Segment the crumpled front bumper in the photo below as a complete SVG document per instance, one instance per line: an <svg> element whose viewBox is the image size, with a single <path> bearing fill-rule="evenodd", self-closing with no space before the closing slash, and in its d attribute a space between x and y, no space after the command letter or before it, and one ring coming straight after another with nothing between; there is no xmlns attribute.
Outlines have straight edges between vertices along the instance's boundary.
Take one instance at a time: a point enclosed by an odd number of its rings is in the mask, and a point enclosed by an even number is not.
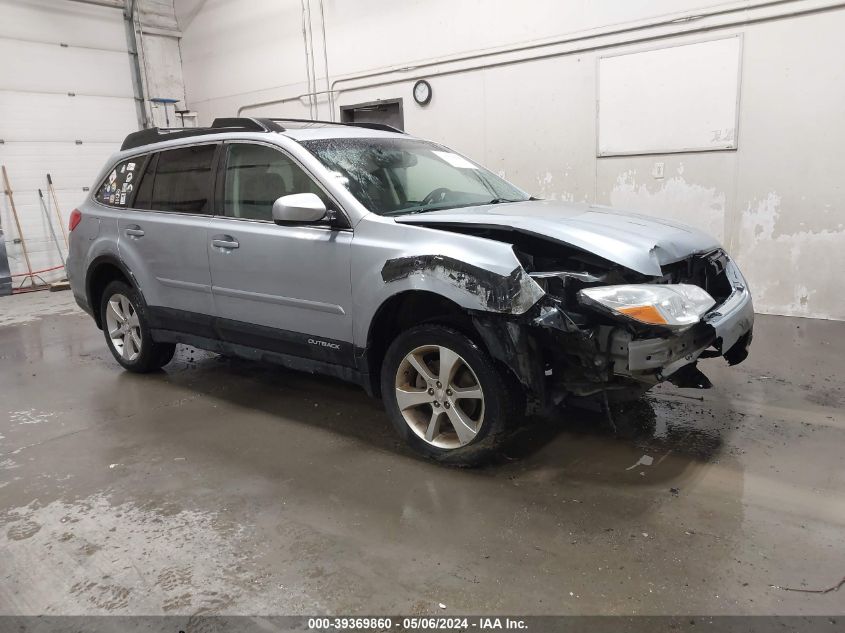
<svg viewBox="0 0 845 633"><path fill-rule="evenodd" d="M733 289L723 302L712 309L696 324L680 331L656 330L660 335L650 337L622 322L606 318L599 324L591 324L590 314L570 313L564 308L562 298L548 294L528 314L515 318L479 313L473 314L473 322L490 355L510 369L525 389L527 413L543 411L550 404L587 399L599 393L611 394L615 401L638 396L658 382L669 379L681 386L707 386L710 382L694 368L699 357L723 355L732 365L744 360L751 337L754 315L751 297L744 279L735 264L728 259L723 270Z"/></svg>
<svg viewBox="0 0 845 633"><path fill-rule="evenodd" d="M666 379L685 366L695 362L706 352L708 356L723 355L732 365L744 360L751 340L754 318L752 298L744 278L734 262L728 259L725 272L733 290L728 298L705 315L699 323L676 334L652 338L636 338L627 330L615 329L610 333L607 343L607 350L612 360L614 374L629 377L648 382L655 382ZM717 352L708 352L712 346Z"/></svg>
<svg viewBox="0 0 845 633"><path fill-rule="evenodd" d="M754 320L754 313L751 295L746 282L739 269L732 260L728 260L725 272L731 284L733 290L728 299L704 316L703 321L713 327L716 334L716 347L723 355L728 353L742 338L747 338L749 344Z"/></svg>

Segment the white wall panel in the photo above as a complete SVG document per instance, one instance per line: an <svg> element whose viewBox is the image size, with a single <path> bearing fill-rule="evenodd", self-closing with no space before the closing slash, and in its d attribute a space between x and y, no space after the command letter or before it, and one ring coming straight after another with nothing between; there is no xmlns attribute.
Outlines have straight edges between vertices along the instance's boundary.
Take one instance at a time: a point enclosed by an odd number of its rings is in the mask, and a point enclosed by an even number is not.
<svg viewBox="0 0 845 633"><path fill-rule="evenodd" d="M34 91L45 90L62 93L73 92L79 95L92 95L134 97L131 79L129 57L126 51L105 51L87 48L63 47L54 44L25 42L0 37L0 59L14 61L0 64L0 85L4 91Z"/></svg>
<svg viewBox="0 0 845 633"><path fill-rule="evenodd" d="M8 142L0 145L0 162L6 165L13 178L13 184L16 189L34 191L38 188L45 186L45 174L50 172L57 187L75 190L80 200L84 194L83 188L92 185L94 177L104 165L106 157L119 150L121 141L106 143L84 143L80 145L64 142Z"/></svg>
<svg viewBox="0 0 845 633"><path fill-rule="evenodd" d="M62 43L77 47L88 46L100 49L126 50L126 42L122 12L116 9L63 0L0 0L0 38L7 38Z"/></svg>
<svg viewBox="0 0 845 633"><path fill-rule="evenodd" d="M0 118L3 122L2 138L17 141L68 141L111 142L122 140L128 132L137 129L137 117L133 98L70 96L59 94L47 94L32 92L12 92L0 91Z"/></svg>

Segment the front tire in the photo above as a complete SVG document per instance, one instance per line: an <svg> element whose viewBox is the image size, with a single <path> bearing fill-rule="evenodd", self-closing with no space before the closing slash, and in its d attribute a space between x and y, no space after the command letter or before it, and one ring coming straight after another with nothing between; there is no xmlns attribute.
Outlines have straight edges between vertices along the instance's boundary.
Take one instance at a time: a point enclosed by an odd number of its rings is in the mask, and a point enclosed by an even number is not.
<svg viewBox="0 0 845 633"><path fill-rule="evenodd" d="M434 324L417 326L399 335L388 348L381 370L381 390L387 412L398 434L419 454L442 463L463 466L477 465L492 457L501 447L507 436L507 429L516 418L513 403L517 401L506 379L490 358L475 342L454 329Z"/></svg>
<svg viewBox="0 0 845 633"><path fill-rule="evenodd" d="M117 362L127 370L138 373L146 373L158 370L172 360L175 350L175 344L154 342L151 335L146 307L140 294L136 289L122 281L113 281L107 285L102 295L100 307L101 322L108 347Z"/></svg>

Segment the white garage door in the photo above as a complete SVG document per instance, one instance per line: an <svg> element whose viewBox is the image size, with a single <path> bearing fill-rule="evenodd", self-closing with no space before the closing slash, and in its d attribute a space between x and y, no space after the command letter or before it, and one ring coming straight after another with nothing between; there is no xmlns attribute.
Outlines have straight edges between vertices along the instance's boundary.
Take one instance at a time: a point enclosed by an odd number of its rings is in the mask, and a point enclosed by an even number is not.
<svg viewBox="0 0 845 633"><path fill-rule="evenodd" d="M0 163L6 166L32 267L37 271L61 265L67 248L47 188L47 173L52 176L65 225L72 210L83 198L108 156L118 149L126 134L139 128L122 10L63 0L0 0L0 101ZM3 195L0 213L12 275L27 271L8 196ZM42 275L47 282L61 278L65 273L61 269ZM49 214L43 211L37 190L42 189ZM24 280L17 276L15 287Z"/></svg>

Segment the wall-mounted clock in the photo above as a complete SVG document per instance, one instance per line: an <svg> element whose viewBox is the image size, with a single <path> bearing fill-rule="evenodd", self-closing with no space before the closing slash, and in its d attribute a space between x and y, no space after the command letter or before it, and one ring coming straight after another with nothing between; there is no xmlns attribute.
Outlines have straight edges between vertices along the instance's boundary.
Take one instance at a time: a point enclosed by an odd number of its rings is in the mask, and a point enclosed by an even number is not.
<svg viewBox="0 0 845 633"><path fill-rule="evenodd" d="M416 102L420 105L426 105L431 101L432 95L432 89L430 84L424 80L419 80L414 84L413 91L413 95Z"/></svg>

